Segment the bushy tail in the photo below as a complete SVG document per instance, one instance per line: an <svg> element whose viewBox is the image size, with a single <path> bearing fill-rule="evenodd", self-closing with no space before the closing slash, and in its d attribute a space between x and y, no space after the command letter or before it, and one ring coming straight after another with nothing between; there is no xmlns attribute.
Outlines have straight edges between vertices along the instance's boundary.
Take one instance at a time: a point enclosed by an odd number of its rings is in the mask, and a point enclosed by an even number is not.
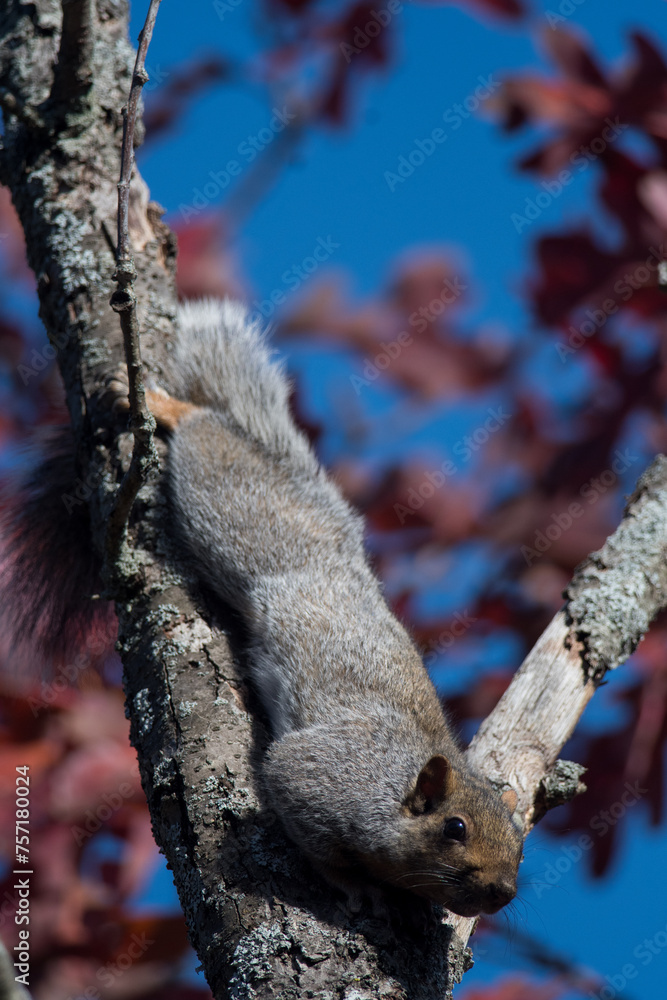
<svg viewBox="0 0 667 1000"><path fill-rule="evenodd" d="M178 398L208 407L224 414L234 426L268 449L273 455L297 458L310 464L313 460L306 439L295 426L289 410L289 385L280 363L271 360L271 354L259 324L250 320L247 309L239 303L228 300L206 299L183 304L179 309L177 334L173 359L173 369L168 375L168 390Z"/></svg>
<svg viewBox="0 0 667 1000"><path fill-rule="evenodd" d="M41 459L33 462L33 472L11 493L0 497L0 655L5 651L20 667L36 654L43 665L62 665L78 646L97 636L111 643L115 619L109 603L89 600L99 587L97 561L91 545L87 503L76 495L76 472L72 437L69 428L60 428L41 442ZM218 411L235 431L253 440L281 461L311 477L318 464L305 438L292 422L288 405L289 387L280 365L273 361L259 326L249 320L246 308L236 302L208 299L180 306L172 365L165 375L166 389L174 396Z"/></svg>
<svg viewBox="0 0 667 1000"><path fill-rule="evenodd" d="M9 664L23 670L31 664L33 672L39 667L64 667L75 654L86 653L89 660L95 660L112 648L115 630L113 607L108 602L90 599L99 587L98 564L91 545L87 504L78 497L72 433L68 426L49 430L39 445L41 460L36 461L24 481L10 491L4 490L0 502L0 645Z"/></svg>

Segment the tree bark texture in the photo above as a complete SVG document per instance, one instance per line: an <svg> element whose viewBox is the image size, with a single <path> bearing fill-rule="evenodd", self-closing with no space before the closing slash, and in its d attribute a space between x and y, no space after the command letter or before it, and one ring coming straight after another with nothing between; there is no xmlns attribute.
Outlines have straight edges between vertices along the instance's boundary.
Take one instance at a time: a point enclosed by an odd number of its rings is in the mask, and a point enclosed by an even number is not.
<svg viewBox="0 0 667 1000"><path fill-rule="evenodd" d="M232 618L183 574L169 537L166 504L159 480L143 487L134 508L127 553L112 573L128 713L156 839L172 870L193 943L216 999L286 998L426 1000L448 997L471 960L466 945L472 921L445 921L440 911L409 897L391 897L389 918L347 914L343 900L310 869L263 805L257 767L267 740L261 714L244 680L242 639ZM91 536L102 556L108 512L131 451L131 439L109 406L104 386L123 361L119 320L108 305L113 286L117 194L122 128L121 110L129 91L133 54L127 39L127 6L124 0L7 0L0 9L0 103L5 121L0 178L9 187L25 232L29 261L37 278L41 317L58 355L75 437L80 478L94 485L90 501ZM661 461L645 476L618 531L601 551L590 558L571 585L569 604L554 619L468 751L476 764L501 786L511 784L519 794L518 814L528 829L547 808L572 796L578 788L580 769L556 759L605 670L626 658L665 599L665 540L667 533L667 462ZM137 173L131 187L130 228L138 274L136 290L145 366L158 375L169 344L175 311L175 242Z"/></svg>

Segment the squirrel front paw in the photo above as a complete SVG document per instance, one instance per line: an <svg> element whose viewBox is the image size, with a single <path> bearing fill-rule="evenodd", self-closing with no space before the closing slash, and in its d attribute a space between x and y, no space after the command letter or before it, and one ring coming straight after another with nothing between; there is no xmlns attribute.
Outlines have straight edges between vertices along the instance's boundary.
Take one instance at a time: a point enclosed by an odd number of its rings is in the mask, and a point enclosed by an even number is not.
<svg viewBox="0 0 667 1000"><path fill-rule="evenodd" d="M107 376L102 394L102 397L105 403L114 415L125 413L129 412L129 397L128 399L129 388L128 377L126 368L122 367Z"/></svg>
<svg viewBox="0 0 667 1000"><path fill-rule="evenodd" d="M346 896L345 909L349 916L353 917L368 916L387 925L391 920L391 915L385 894L380 887L368 883L356 886L348 886L344 891Z"/></svg>
<svg viewBox="0 0 667 1000"><path fill-rule="evenodd" d="M329 884L343 893L345 897L345 910L349 916L358 916L364 913L369 903L372 917L387 923L391 917L385 895L380 887L367 881L362 874L356 875L350 870L338 868L318 862L313 862L316 868Z"/></svg>

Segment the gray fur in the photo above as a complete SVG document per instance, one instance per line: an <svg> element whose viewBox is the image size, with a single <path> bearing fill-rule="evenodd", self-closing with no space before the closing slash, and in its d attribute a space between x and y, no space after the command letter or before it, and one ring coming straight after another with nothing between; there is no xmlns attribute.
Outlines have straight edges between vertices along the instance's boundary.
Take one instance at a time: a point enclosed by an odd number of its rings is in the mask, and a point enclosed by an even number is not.
<svg viewBox="0 0 667 1000"><path fill-rule="evenodd" d="M398 870L445 864L438 851L442 830L430 834L404 806L424 765L435 754L444 754L458 780L459 793L467 784L468 772L414 644L388 608L363 552L363 523L327 477L289 414L287 381L279 364L273 362L261 333L238 304L210 300L183 306L168 389L178 398L204 407L180 422L170 443L171 494L179 530L200 574L217 594L243 614L250 633L250 660L253 679L270 719L274 738L264 769L267 794L292 837L321 865L337 869L360 864L383 871L401 885ZM499 880L498 865L516 869L518 835L496 794L477 778L469 777L480 789L476 801L506 831L507 851L500 851L486 876ZM425 894L465 909L475 892L459 888ZM470 821L481 830L483 815ZM382 857L378 867L364 859Z"/></svg>

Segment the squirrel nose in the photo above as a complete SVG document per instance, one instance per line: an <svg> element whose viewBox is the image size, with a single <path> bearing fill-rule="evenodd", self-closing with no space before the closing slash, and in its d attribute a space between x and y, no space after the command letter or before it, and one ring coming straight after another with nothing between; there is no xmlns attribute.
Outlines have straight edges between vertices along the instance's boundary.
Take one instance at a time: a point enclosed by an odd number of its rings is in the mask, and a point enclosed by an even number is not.
<svg viewBox="0 0 667 1000"><path fill-rule="evenodd" d="M503 880L488 884L488 897L491 904L498 909L508 904L516 895L516 887L514 883Z"/></svg>

